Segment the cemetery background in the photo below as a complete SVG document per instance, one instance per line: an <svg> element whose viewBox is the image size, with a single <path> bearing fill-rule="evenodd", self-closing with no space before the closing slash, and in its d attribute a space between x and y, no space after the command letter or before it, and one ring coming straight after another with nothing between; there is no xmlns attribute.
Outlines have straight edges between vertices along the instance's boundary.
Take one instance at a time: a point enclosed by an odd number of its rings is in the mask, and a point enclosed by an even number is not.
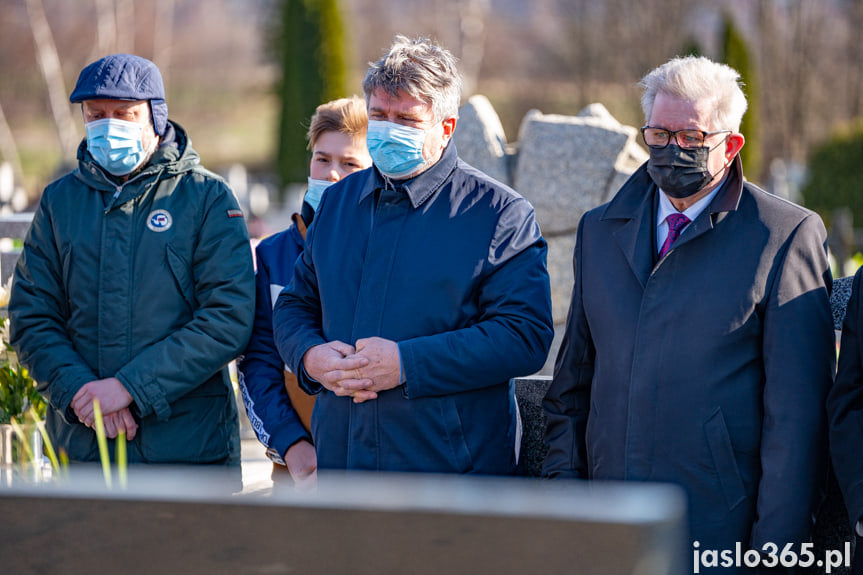
<svg viewBox="0 0 863 575"><path fill-rule="evenodd" d="M284 196L276 175L280 97L276 89L281 74L277 40L285 36L279 17L285 7L333 6L340 16L345 67L342 96L360 92L360 83L369 61L378 58L395 33L432 36L457 54L465 81L464 103L474 93L487 96L514 146L523 119L530 111L573 116L597 101L624 125L641 126L638 81L645 72L674 55L696 51L718 60L729 56L732 35L748 56L744 80L752 103L745 150L758 153L745 163L747 176L767 189L784 189L794 199L801 185L814 147L829 140L840 128L851 126L863 109L863 48L855 34L863 25L863 0L758 0L645 0L634 5L626 0L330 0L323 2L308 0L93 0L71 3L60 0L0 0L0 156L13 170L17 200L2 196L0 202L19 212L22 204L35 202L44 185L69 167L83 132L78 109L65 99L81 68L104 53L130 51L155 60L165 76L171 117L188 129L205 165L223 174L240 164L256 187L254 209L259 216L279 211ZM302 143L305 119L297 119L289 127ZM304 70L307 79L294 84L309 85L314 70ZM287 203L295 202L300 189L295 188ZM306 48L310 60L316 59L314 48ZM335 40L338 28L324 30ZM649 35L648 30L674 31Z"/></svg>
<svg viewBox="0 0 863 575"><path fill-rule="evenodd" d="M811 151L863 114L863 47L855 32L863 26L863 0L812 2L808 0L645 0L634 5L624 0L345 0L336 3L345 24L347 59L346 94L361 93L360 82L368 62L377 58L395 33L433 36L459 56L466 86L455 142L463 159L515 188L532 202L548 244L556 338L542 375L550 375L565 320L572 283L571 258L577 224L583 212L608 200L647 155L636 135L642 120L636 83L645 72L676 54L694 49L712 58L721 58L724 32L731 22L749 48L756 72L747 78L747 90L761 116L747 136L747 147L759 151L759 164L747 164L746 176L768 190L801 203ZM285 228L300 202L303 183L280 183L276 175L278 98L273 86L279 74L269 38L274 13L285 3L312 4L302 0L98 0L70 3L63 0L0 0L0 212L15 230L26 228L27 217L14 214L32 210L44 185L70 167L83 130L77 107L68 105L68 91L83 66L107 52L134 52L156 61L164 74L171 118L187 127L205 165L226 177L242 201L255 237ZM854 271L841 265L858 247L853 219L824 212L838 258L837 277ZM269 465L248 428L244 428L244 469L251 489L266 489ZM6 280L21 237L18 230L0 242L0 279ZM302 141L305 126L295 123L295 138Z"/></svg>
<svg viewBox="0 0 863 575"><path fill-rule="evenodd" d="M738 0L646 0L635 6L621 0L435 0L431 2L383 0L332 0L319 4L340 14L340 22L321 30L344 47L343 95L357 93L368 62L378 57L396 32L436 37L459 57L466 88L455 141L463 158L516 189L533 203L548 246L557 339L543 374L549 374L569 301L572 276L570 260L577 224L583 212L610 199L627 176L647 157L634 129L642 124L637 82L646 71L675 54L696 51L721 59L734 43L749 56L744 78L751 106L747 116L747 177L770 191L801 203L810 150L863 112L863 48L853 32L863 26L863 0L814 3L806 0L745 2ZM46 183L71 167L83 131L77 107L67 104L68 91L83 66L105 52L132 51L155 60L165 77L170 117L187 128L205 166L227 177L244 206L253 238L284 229L299 206L304 181L281 181L277 171L281 69L280 38L286 31L281 14L306 12L311 27L316 3L309 0L155 0L149 3L115 0L70 3L59 0L0 0L0 173L0 214L31 210ZM846 211L834 216L832 210L821 213L831 228L831 246L837 256L836 277L853 273L856 262L844 270L844 263L858 250L854 222ZM292 141L304 143L305 117L291 121ZM312 69L304 68L297 85L311 84ZM9 239L0 241L0 252L16 248ZM642 34L651 29L675 30L675 34Z"/></svg>

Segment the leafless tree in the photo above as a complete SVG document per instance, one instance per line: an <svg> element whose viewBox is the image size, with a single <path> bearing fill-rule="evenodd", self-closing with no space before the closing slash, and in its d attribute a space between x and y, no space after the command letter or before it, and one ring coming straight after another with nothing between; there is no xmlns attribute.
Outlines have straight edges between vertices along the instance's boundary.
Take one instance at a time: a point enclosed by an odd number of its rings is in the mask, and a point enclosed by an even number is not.
<svg viewBox="0 0 863 575"><path fill-rule="evenodd" d="M117 24L116 13L113 0L94 0L96 12L96 42L94 46L94 50L90 57L90 60L95 60L107 54L114 52L117 44Z"/></svg>
<svg viewBox="0 0 863 575"><path fill-rule="evenodd" d="M811 146L827 137L834 128L863 114L863 44L858 41L863 26L863 0L607 0L342 0L349 31L353 91L357 92L369 61L378 59L396 33L435 38L459 56L468 94L479 92L489 96L512 140L525 113L532 107L551 113L574 114L591 102L601 102L624 123L641 123L637 83L646 71L697 43L702 54L718 58L721 15L730 11L751 48L760 82L764 166L777 157L805 164ZM156 0L148 3L131 0L99 0L71 3L65 0L0 0L0 96L12 131L23 130L17 140L27 171L31 148L28 131L40 114L55 117L59 137L68 160L78 140L64 86L88 63L108 52L132 50L157 62L172 93L172 116L190 123L194 133L208 133L199 143L205 152L235 138L237 131L217 125L246 94L265 92L272 73L263 52L263 34L253 21L265 20L270 0ZM36 58L40 68L25 65ZM48 104L41 102L47 85ZM57 150L42 141L43 149ZM27 34L36 40L35 51Z"/></svg>
<svg viewBox="0 0 863 575"><path fill-rule="evenodd" d="M115 8L117 27L117 31L114 52L125 53L133 53L135 50L135 6L133 0L115 0Z"/></svg>
<svg viewBox="0 0 863 575"><path fill-rule="evenodd" d="M843 15L828 4L806 0L758 0L757 16L759 67L762 79L760 96L763 102L764 150L765 166L775 157L799 163L805 163L810 145L826 136L839 118L845 115L845 91L846 73L838 67L843 59L842 54L846 50Z"/></svg>
<svg viewBox="0 0 863 575"><path fill-rule="evenodd" d="M461 58L460 71L464 80L464 94L465 98L475 92L478 82L483 60L487 30L485 26L485 21L490 9L490 0L459 0L459 51Z"/></svg>
<svg viewBox="0 0 863 575"><path fill-rule="evenodd" d="M849 81L847 88L848 92L847 96L849 102L848 115L853 118L863 115L863 44L859 40L859 33L863 26L863 0L852 0L849 6L847 20L849 28L852 32L846 39L845 65L847 66L847 76Z"/></svg>
<svg viewBox="0 0 863 575"><path fill-rule="evenodd" d="M159 68L162 73L164 83L169 86L169 76L172 52L173 29L174 25L175 0L156 0L155 7L155 14L153 30L153 46L154 62Z"/></svg>
<svg viewBox="0 0 863 575"><path fill-rule="evenodd" d="M69 159L74 158L79 139L76 127L73 121L65 87L59 57L52 33L46 18L42 0L25 0L27 8L41 72L48 90L49 99L64 158Z"/></svg>
<svg viewBox="0 0 863 575"><path fill-rule="evenodd" d="M2 104L0 102L0 156L12 166L14 176L17 181L22 181L23 175L20 158L14 137L6 119Z"/></svg>

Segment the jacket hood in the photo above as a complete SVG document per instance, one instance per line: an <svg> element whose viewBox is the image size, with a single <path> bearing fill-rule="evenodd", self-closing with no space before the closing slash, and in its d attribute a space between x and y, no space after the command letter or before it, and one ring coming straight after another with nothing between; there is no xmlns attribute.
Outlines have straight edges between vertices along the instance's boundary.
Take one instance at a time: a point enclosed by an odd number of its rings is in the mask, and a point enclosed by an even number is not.
<svg viewBox="0 0 863 575"><path fill-rule="evenodd" d="M200 164L199 156L192 146L191 141L185 129L175 122L169 121L159 146L144 166L128 181L148 179L153 175L158 175L159 178L173 176L191 170ZM123 183L103 170L87 150L87 140L83 139L79 146L77 154L78 168L73 172L75 176L89 186L101 190L113 190Z"/></svg>

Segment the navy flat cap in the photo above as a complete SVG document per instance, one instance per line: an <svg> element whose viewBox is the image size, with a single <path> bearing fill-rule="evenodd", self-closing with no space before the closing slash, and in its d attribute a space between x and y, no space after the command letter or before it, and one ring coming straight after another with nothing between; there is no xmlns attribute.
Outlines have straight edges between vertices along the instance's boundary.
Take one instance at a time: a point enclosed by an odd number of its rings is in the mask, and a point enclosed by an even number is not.
<svg viewBox="0 0 863 575"><path fill-rule="evenodd" d="M155 130L159 136L164 134L168 117L164 86L160 71L154 63L144 58L130 54L114 54L105 57L85 67L80 74L75 88L70 97L70 102L75 103L93 99L146 100L150 102Z"/></svg>

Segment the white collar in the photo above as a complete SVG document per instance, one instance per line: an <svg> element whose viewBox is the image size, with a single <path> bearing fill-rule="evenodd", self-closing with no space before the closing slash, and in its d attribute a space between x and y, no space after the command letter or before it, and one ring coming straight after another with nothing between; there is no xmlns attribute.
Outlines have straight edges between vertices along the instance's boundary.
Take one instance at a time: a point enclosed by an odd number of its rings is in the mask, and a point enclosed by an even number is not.
<svg viewBox="0 0 863 575"><path fill-rule="evenodd" d="M664 224L667 216L671 214L682 213L691 221L694 221L709 204L725 183L724 179L718 186L707 195L696 202L684 211L680 212L674 207L666 194L660 189L658 210L657 211L657 226Z"/></svg>

